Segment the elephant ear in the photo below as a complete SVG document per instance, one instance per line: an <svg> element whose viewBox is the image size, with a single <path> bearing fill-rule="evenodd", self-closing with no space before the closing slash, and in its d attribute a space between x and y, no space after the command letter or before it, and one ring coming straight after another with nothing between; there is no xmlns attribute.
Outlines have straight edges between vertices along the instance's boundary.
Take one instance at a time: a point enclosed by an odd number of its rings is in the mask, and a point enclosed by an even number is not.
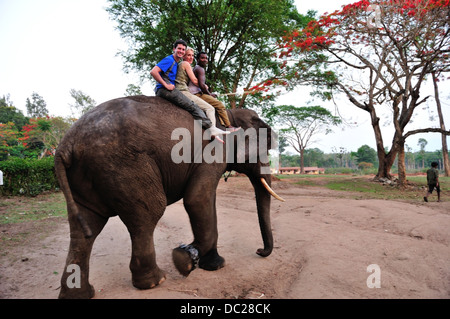
<svg viewBox="0 0 450 319"><path fill-rule="evenodd" d="M256 115L253 115L251 118L252 127L254 127L259 133L259 129L266 129L267 143L267 150L273 149L277 148L277 134L273 131L269 125L262 120Z"/></svg>

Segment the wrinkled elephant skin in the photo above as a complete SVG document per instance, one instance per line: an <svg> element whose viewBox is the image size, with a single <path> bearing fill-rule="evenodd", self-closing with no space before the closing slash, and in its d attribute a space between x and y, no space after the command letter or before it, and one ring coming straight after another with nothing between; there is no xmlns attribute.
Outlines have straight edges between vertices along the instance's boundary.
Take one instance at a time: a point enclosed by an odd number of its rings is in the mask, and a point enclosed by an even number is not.
<svg viewBox="0 0 450 319"><path fill-rule="evenodd" d="M273 241L270 220L270 195L261 182L262 177L270 186L270 174L261 174L261 167L268 166L260 161L239 163L230 161L175 163L171 157L172 148L180 141L171 139L172 132L177 128L185 128L193 133L196 124L189 113L158 97L135 96L108 101L98 106L80 118L67 133L59 145L55 157L55 170L67 202L70 231L70 245L65 267L61 280L60 298L90 298L94 296L94 289L89 282L89 260L93 243L110 216L119 216L129 231L132 243L132 254L130 264L133 285L140 289L150 289L165 281L165 273L157 266L153 238L153 232L166 207L182 198L193 230L194 241L186 247L173 249L173 260L179 272L186 276L197 266L207 270L215 270L224 266L225 261L217 252L216 188L223 173L229 169L246 174L250 179L255 189L259 221L264 247L257 250L258 255L269 256L273 247ZM243 131L249 128L262 128L271 129L252 110L228 110L232 125L241 126ZM218 141L208 139L202 141L202 148ZM76 264L80 273L68 270Z"/></svg>

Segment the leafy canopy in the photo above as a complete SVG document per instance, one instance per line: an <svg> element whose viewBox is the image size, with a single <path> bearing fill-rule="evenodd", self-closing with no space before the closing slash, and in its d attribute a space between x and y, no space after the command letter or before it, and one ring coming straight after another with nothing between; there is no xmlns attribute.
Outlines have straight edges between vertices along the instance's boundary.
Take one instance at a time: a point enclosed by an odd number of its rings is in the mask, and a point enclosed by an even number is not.
<svg viewBox="0 0 450 319"><path fill-rule="evenodd" d="M280 70L279 65L274 58L274 53L277 49L277 43L285 32L305 26L311 17L299 14L292 0L176 0L172 1L162 0L109 0L108 12L117 23L121 36L129 41L129 49L121 54L125 61L125 70L135 70L141 73L144 78L150 78L149 72L160 60L171 53L174 41L179 38L185 39L196 52L205 51L209 57L209 64L207 70L207 80L214 91L221 93L235 93L240 88L249 88L277 74ZM233 106L243 106L246 95L238 102L234 95L229 95L229 100Z"/></svg>

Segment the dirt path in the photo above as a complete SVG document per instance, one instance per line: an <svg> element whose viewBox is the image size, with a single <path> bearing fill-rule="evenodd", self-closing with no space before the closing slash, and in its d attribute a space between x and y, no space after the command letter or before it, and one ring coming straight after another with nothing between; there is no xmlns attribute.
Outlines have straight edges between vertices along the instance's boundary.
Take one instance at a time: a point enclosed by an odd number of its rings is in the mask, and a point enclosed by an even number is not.
<svg viewBox="0 0 450 319"><path fill-rule="evenodd" d="M181 201L169 206L155 232L158 265L167 272L167 280L160 286L151 290L137 290L132 285L128 265L131 252L131 242L125 227L118 218L112 218L97 239L92 253L90 279L96 290L96 298L328 298L450 298L450 202L415 204L381 200L355 200L336 192L320 188L301 188L284 181L275 182L273 187L287 202L272 201L272 219L275 247L271 256L263 259L254 253L262 244L256 213L256 206L250 182L245 178L230 178L227 183L220 181L217 199L219 238L219 253L226 259L226 266L218 271L210 272L198 269L185 278L177 273L171 261L171 249L182 243L189 243L192 239L191 229ZM38 237L27 247L20 246L0 258L0 298L57 298L59 291L59 283L65 260L69 241L68 226L64 221L43 240ZM367 271L368 266L376 264L379 268L381 288L368 288L367 278L378 274Z"/></svg>

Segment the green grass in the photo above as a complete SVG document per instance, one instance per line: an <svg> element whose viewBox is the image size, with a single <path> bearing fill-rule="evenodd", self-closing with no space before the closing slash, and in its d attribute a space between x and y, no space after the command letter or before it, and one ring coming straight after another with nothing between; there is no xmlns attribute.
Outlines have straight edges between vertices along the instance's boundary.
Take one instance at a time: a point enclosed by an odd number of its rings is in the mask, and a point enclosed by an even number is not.
<svg viewBox="0 0 450 319"><path fill-rule="evenodd" d="M406 176L409 183L407 189L401 189L391 186L382 184L378 182L373 182L371 176L345 175L277 175L278 178L291 182L296 185L304 187L323 187L336 191L347 192L355 197L360 199L365 198L422 201L426 190L426 176ZM445 193L450 191L450 177L446 177L440 176L440 182L442 195L448 197Z"/></svg>
<svg viewBox="0 0 450 319"><path fill-rule="evenodd" d="M45 219L51 217L56 217L67 216L66 204L62 192L52 193L35 197L24 197L20 196L2 197L0 204L0 224L11 224Z"/></svg>

